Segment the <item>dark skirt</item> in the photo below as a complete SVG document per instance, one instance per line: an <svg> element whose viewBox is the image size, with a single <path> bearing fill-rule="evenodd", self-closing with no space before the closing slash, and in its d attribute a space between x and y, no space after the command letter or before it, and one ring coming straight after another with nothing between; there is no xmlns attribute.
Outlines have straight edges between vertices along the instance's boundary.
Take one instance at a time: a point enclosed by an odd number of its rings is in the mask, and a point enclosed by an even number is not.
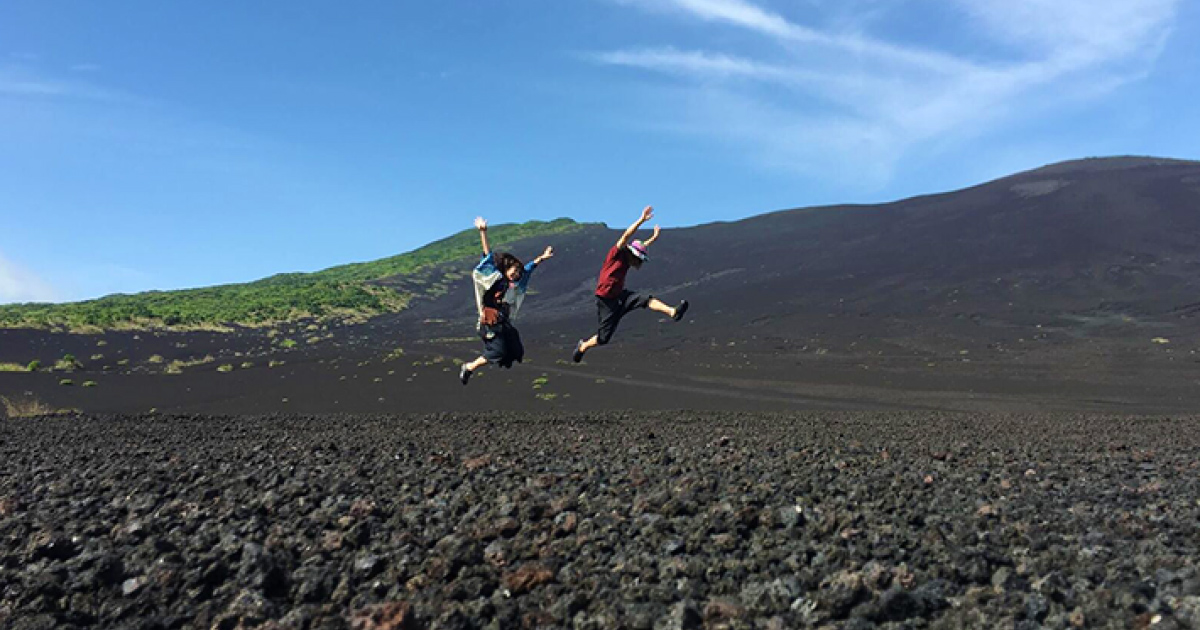
<svg viewBox="0 0 1200 630"><path fill-rule="evenodd" d="M495 325L480 325L479 334L484 344L484 350L483 355L488 362L504 368L511 368L514 362L521 363L524 356L524 348L518 330L506 321Z"/></svg>

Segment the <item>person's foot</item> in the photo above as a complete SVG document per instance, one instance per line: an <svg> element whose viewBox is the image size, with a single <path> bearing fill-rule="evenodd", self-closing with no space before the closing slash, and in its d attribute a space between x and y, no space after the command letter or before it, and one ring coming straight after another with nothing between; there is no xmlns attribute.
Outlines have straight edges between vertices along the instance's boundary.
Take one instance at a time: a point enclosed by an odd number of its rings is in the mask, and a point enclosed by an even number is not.
<svg viewBox="0 0 1200 630"><path fill-rule="evenodd" d="M460 374L460 380L463 385L467 385L468 382L473 374L473 370L468 369L465 364L461 367Z"/></svg>
<svg viewBox="0 0 1200 630"><path fill-rule="evenodd" d="M672 319L677 322L681 320L689 308L689 304L687 300L682 300L676 308Z"/></svg>
<svg viewBox="0 0 1200 630"><path fill-rule="evenodd" d="M583 340L579 340L577 344L573 354L572 359L574 363L580 363L584 355L584 351L582 347L584 342Z"/></svg>

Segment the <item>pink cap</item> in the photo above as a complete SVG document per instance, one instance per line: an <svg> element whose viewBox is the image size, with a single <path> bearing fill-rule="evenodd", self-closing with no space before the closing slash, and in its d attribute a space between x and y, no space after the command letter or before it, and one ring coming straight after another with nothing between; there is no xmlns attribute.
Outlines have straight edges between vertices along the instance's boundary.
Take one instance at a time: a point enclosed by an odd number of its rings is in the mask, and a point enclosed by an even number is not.
<svg viewBox="0 0 1200 630"><path fill-rule="evenodd" d="M628 245L629 250L636 256L643 261L648 261L648 255L646 247L640 240L635 240Z"/></svg>

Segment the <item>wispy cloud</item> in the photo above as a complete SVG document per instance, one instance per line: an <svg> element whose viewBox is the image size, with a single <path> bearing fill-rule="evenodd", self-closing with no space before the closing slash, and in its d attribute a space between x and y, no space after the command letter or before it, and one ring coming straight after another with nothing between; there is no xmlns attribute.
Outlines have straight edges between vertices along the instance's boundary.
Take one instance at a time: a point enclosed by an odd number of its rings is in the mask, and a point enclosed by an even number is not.
<svg viewBox="0 0 1200 630"><path fill-rule="evenodd" d="M32 72L22 65L14 64L0 64L0 97L5 96L15 98L53 98L113 102L134 103L140 100L129 94L116 90L100 87L84 81L78 80L46 77L44 74Z"/></svg>
<svg viewBox="0 0 1200 630"><path fill-rule="evenodd" d="M1179 0L1014 0L982 3L969 0L943 0L935 7L957 19L963 32L988 44L973 48L973 56L874 37L845 27L845 20L830 19L840 27L802 25L748 0L615 0L621 4L729 28L732 43L740 32L751 54L727 50L679 50L664 41L656 47L606 51L592 55L595 62L669 75L688 90L664 113L678 129L681 113L694 133L718 136L739 143L764 163L805 168L822 162L837 170L849 163L867 164L879 185L886 182L893 165L915 147L949 142L997 129L1002 123L1049 111L1066 103L1096 98L1146 74L1171 32ZM871 22L887 21L875 8Z"/></svg>
<svg viewBox="0 0 1200 630"><path fill-rule="evenodd" d="M0 304L19 302L46 302L58 299L58 295L52 287L31 271L9 260L0 253Z"/></svg>

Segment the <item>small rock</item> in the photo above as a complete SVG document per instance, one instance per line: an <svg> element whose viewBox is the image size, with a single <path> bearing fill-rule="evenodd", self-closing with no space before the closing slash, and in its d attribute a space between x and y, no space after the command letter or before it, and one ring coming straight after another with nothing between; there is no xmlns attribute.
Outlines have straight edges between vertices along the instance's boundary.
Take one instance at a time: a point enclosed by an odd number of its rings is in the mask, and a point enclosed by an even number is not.
<svg viewBox="0 0 1200 630"><path fill-rule="evenodd" d="M141 577L137 577L135 578L129 578L122 583L122 594L127 597L132 596L139 592L142 589L146 582L145 578Z"/></svg>
<svg viewBox="0 0 1200 630"><path fill-rule="evenodd" d="M708 621L726 619L740 619L746 615L746 610L741 604L734 600L729 598L716 598L708 601L704 608L704 619Z"/></svg>
<svg viewBox="0 0 1200 630"><path fill-rule="evenodd" d="M360 609L351 614L350 621L352 630L415 630L418 626L416 618L409 603L405 602L388 602Z"/></svg>
<svg viewBox="0 0 1200 630"><path fill-rule="evenodd" d="M530 563L522 566L512 572L505 574L502 579L502 585L514 595L517 595L528 592L538 586L551 582L554 578L554 572L540 563Z"/></svg>
<svg viewBox="0 0 1200 630"><path fill-rule="evenodd" d="M555 533L561 536L573 533L576 529L578 522L578 515L574 512L569 511L558 514L554 519Z"/></svg>

